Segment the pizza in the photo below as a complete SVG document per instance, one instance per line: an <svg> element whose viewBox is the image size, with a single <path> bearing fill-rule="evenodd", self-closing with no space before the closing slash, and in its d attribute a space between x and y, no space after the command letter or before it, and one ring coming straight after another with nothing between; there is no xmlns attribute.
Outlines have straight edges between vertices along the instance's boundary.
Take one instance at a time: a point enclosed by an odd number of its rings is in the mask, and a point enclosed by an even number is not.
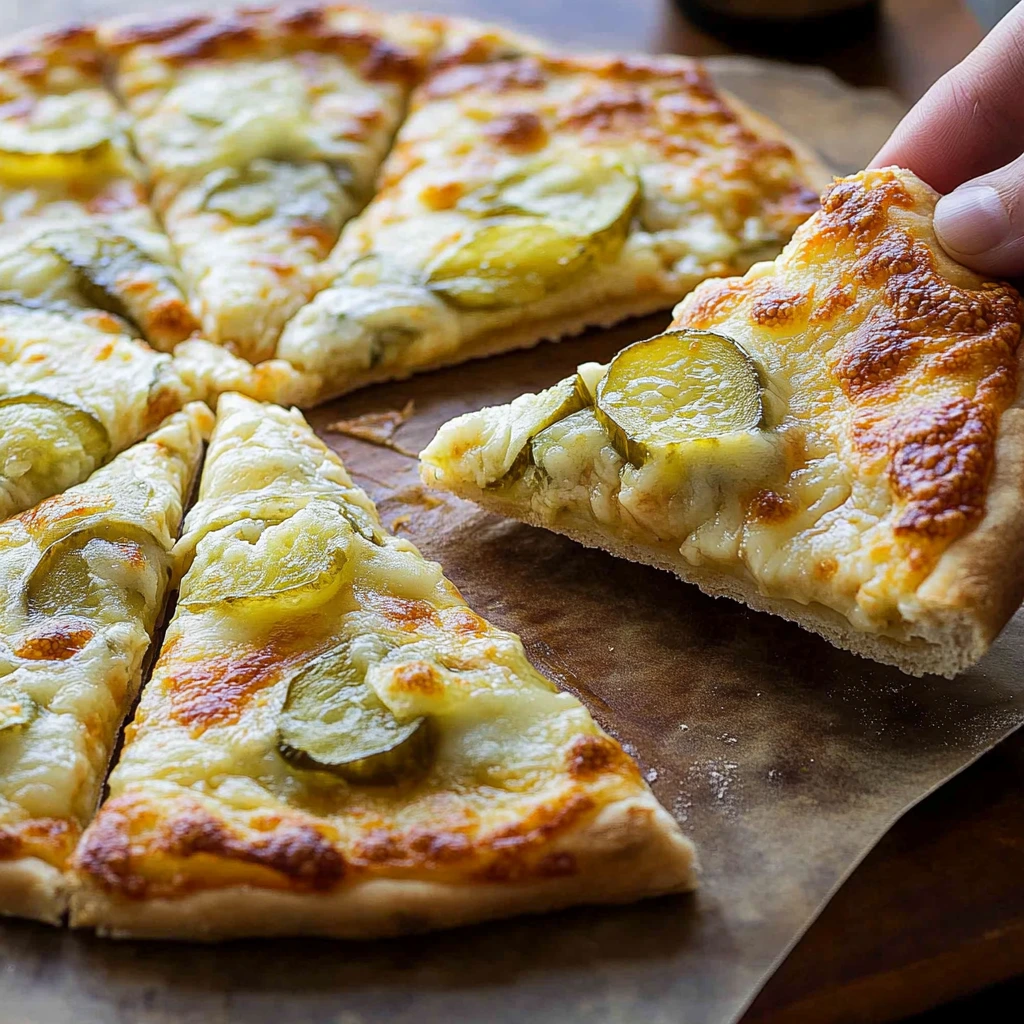
<svg viewBox="0 0 1024 1024"><path fill-rule="evenodd" d="M146 198L141 169L129 146L126 117L103 82L102 59L93 28L75 27L0 46L0 294L38 301L52 308L98 309L121 318L126 331L140 334L164 350L189 336L198 326L182 291L170 241L160 229Z"/></svg>
<svg viewBox="0 0 1024 1024"><path fill-rule="evenodd" d="M563 336L670 306L703 278L745 271L755 261L775 255L814 208L825 175L817 162L771 124L716 89L698 63L678 57L582 56L553 52L528 39L470 23L449 22L429 75L417 90L369 206L346 227L330 261L337 273L331 285L295 314L282 333L276 353L304 372L323 374L325 395L336 394L373 382Z"/></svg>
<svg viewBox="0 0 1024 1024"><path fill-rule="evenodd" d="M386 16L338 4L293 8L286 6L253 7L217 14L189 14L157 20L121 22L103 26L102 43L116 61L116 84L134 118L133 138L153 178L153 200L177 252L206 337L255 362L272 356L282 325L322 286L321 269L343 225L368 200L377 169L403 113L409 88L421 72L437 36L431 20L409 16Z"/></svg>
<svg viewBox="0 0 1024 1024"><path fill-rule="evenodd" d="M0 804L0 912L59 922L66 908L64 870L78 838L96 808L108 763L123 719L139 688L144 660L170 579L170 556L210 416L207 407L195 404L171 417L145 441L127 450L84 482L0 524Z"/></svg>
<svg viewBox="0 0 1024 1024"><path fill-rule="evenodd" d="M705 590L796 621L838 645L913 673L955 674L979 659L1024 597L1024 399L1022 395L1021 298L1010 285L985 279L953 262L939 246L931 222L938 195L909 172L887 167L837 180L824 194L821 207L774 262L758 263L742 277L706 282L680 303L667 333L626 347L606 366L591 363L545 392L460 417L442 427L421 457L424 480L502 513L671 571Z"/></svg>
<svg viewBox="0 0 1024 1024"><path fill-rule="evenodd" d="M71 866L71 924L108 934L200 938L294 933L357 937L393 934L584 902L615 902L692 887L694 856L673 819L657 804L634 763L570 693L559 691L528 662L519 638L491 625L471 611L438 565L383 529L371 502L298 414L232 395L222 397L198 497L175 551L183 576L174 617L109 784L110 795L78 846Z"/></svg>

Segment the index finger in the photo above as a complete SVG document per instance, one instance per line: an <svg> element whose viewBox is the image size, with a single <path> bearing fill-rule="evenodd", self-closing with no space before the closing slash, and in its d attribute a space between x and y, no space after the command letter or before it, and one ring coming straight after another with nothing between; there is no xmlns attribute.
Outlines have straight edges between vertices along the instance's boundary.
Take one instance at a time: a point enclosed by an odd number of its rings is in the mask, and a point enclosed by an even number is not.
<svg viewBox="0 0 1024 1024"><path fill-rule="evenodd" d="M895 164L910 169L943 194L971 179L1007 163L1024 151L1024 2L1013 9L966 59L938 80L896 128L893 134L869 165L875 167Z"/></svg>

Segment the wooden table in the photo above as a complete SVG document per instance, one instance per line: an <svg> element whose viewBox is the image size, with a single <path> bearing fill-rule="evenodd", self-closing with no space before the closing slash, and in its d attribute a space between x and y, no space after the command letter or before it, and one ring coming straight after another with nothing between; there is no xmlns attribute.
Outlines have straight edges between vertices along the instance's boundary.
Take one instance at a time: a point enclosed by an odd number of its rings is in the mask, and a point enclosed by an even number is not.
<svg viewBox="0 0 1024 1024"><path fill-rule="evenodd" d="M1024 801L1018 795L1024 787L1024 733L1017 734L907 815L853 874L765 988L746 1017L747 1024L788 1024L889 1020L927 1008L1024 972ZM887 0L875 33L866 38L840 41L816 59L855 85L890 87L909 105L980 40L981 31L960 0ZM504 20L563 43L582 46L663 50L702 55L730 52L727 46L690 26L667 0L594 0L560 4L542 0L423 0L422 7ZM0 29L5 31L42 22L90 17L131 7L123 0L12 0L0 12ZM978 1019L989 1016L981 1001L927 1016L929 1021ZM393 0L378 0L378 7L402 7Z"/></svg>

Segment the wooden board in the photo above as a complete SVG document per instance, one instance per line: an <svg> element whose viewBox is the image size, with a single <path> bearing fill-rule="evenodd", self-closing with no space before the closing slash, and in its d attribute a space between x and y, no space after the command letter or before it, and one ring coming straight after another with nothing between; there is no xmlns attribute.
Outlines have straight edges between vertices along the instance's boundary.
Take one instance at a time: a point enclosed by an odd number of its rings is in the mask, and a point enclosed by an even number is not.
<svg viewBox="0 0 1024 1024"><path fill-rule="evenodd" d="M458 507L444 511L416 509L410 467L401 457L347 441L338 442L366 485L397 516L411 512L413 537L446 565L480 610L523 633L537 662L588 700L598 717L636 747L665 803L686 819L711 862L701 897L613 912L585 911L362 950L322 943L245 944L211 952L138 944L116 946L23 924L0 926L0 989L15 1020L47 1022L298 1019L363 1024L379 1020L723 1020L736 1010L844 871L891 817L949 770L948 743L979 749L1015 721L1014 685L1021 663L1019 646L960 690L932 692L830 650L787 626L707 601L656 573L630 568L537 532L502 525ZM1024 969L1024 929L1019 885L1024 815L1013 798L1024 771L1024 741L1000 749L905 819L848 882L750 1010L750 1021L888 1020ZM658 326L650 322L607 335L360 395L314 416L319 425L360 410L397 407L410 394L420 398L420 411L406 443L415 447L449 413L550 382L579 359L598 357ZM655 5L608 2L577 24L584 43L624 46L617 29L678 24ZM622 662L610 673L587 662L585 622L607 609L616 589L632 594L627 610L645 626L639 631L611 623ZM690 722L687 742L652 722L636 700L657 667L680 673L691 691L671 691L661 717L673 727ZM794 750L813 728L774 730L780 715L755 713L744 705L771 685L777 713L797 700L804 725L813 722L828 740L816 754ZM734 843L766 809L774 813L769 835L749 835L740 856ZM890 790L878 760L894 748L901 773L899 792ZM526 26L537 31L552 6L524 4ZM762 89L761 101L805 120L808 113L778 102L779 90ZM435 3L435 7L489 14L502 4ZM560 589L545 596L537 591L537 573L554 573ZM648 672L622 671L638 646L648 658ZM565 582L584 611L576 619L564 612ZM59 6L43 0L28 13L54 17ZM91 6L108 11L145 5L99 0ZM848 120L833 144L858 143ZM796 838L802 847L797 866L786 851ZM763 784L771 771L786 784L779 790ZM801 830L810 822L824 827L814 836ZM870 153L863 119L859 145ZM651 657L652 634L662 651Z"/></svg>

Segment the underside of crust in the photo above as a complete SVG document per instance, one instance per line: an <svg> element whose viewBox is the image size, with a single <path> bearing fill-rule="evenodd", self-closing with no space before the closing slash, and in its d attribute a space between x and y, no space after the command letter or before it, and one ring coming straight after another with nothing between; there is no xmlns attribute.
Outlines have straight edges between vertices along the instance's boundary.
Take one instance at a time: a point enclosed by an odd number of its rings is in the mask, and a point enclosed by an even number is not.
<svg viewBox="0 0 1024 1024"><path fill-rule="evenodd" d="M55 925L60 925L67 908L67 899L63 873L57 868L36 857L21 857L0 862L0 915L29 918Z"/></svg>
<svg viewBox="0 0 1024 1024"><path fill-rule="evenodd" d="M377 938L451 927L512 915L540 913L580 904L613 904L692 890L696 884L694 851L666 811L647 793L606 806L588 825L552 848L572 854L580 866L575 874L522 882L434 881L423 879L370 878L352 881L329 893L306 893L235 885L190 892L177 898L135 899L106 891L79 877L71 899L71 927L95 929L99 934L113 937L168 938L213 941L236 937L313 935L340 938Z"/></svg>
<svg viewBox="0 0 1024 1024"><path fill-rule="evenodd" d="M921 676L932 673L952 678L979 660L987 651L989 641L982 623L967 609L933 613L928 619L913 624L905 639L854 629L844 615L819 603L808 604L763 594L751 578L691 563L669 546L640 543L624 539L591 519L564 513L550 521L518 503L460 481L434 482L425 478L428 485L441 487L494 513L561 534L585 546L606 551L615 556L668 571L712 597L728 597L761 612L773 613L823 637L836 647L896 668L910 675Z"/></svg>

